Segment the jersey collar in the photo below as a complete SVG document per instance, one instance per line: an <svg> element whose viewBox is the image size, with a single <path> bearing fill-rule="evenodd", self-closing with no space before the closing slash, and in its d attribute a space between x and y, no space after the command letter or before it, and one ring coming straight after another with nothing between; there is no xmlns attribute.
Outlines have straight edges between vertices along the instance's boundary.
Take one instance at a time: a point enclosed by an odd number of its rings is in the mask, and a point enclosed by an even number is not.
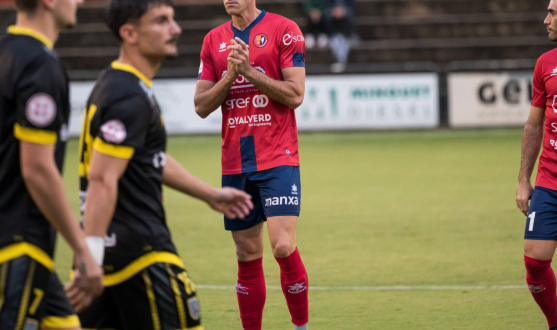
<svg viewBox="0 0 557 330"><path fill-rule="evenodd" d="M236 33L234 34L241 33L248 33L248 36L252 28L256 25L263 19L266 14L266 10L262 10L258 17L245 29L244 30L240 30L234 27L233 23L231 20L231 24L232 30Z"/></svg>
<svg viewBox="0 0 557 330"><path fill-rule="evenodd" d="M44 44L51 50L53 49L53 42L44 35L32 29L23 27L15 26L13 25L8 27L7 31L9 34L18 35L23 35L31 37L36 39L40 41Z"/></svg>
<svg viewBox="0 0 557 330"><path fill-rule="evenodd" d="M150 88L152 87L152 81L150 80L144 75L135 68L133 66L116 61L113 61L111 65L112 69L118 70L125 71L133 74L139 78L142 81Z"/></svg>

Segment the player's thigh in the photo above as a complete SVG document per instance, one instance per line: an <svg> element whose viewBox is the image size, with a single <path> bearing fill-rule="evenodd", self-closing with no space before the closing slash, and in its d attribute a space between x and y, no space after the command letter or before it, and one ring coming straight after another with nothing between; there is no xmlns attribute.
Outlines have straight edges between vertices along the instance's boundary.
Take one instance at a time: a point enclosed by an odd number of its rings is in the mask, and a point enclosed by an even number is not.
<svg viewBox="0 0 557 330"><path fill-rule="evenodd" d="M525 226L524 243L525 255L540 260L547 260L552 258L557 244L557 191L552 190L540 187L536 187L533 193Z"/></svg>
<svg viewBox="0 0 557 330"><path fill-rule="evenodd" d="M263 256L264 243L263 242L263 222L259 222L259 223L252 227L247 229L241 230L232 231L232 236L235 243L237 257L239 261L245 262L257 259Z"/></svg>
<svg viewBox="0 0 557 330"><path fill-rule="evenodd" d="M145 269L124 282L113 287L115 297L124 329L145 330L192 329L198 330L202 329L199 302L196 295L195 286L184 269L178 266L164 263L157 263Z"/></svg>
<svg viewBox="0 0 557 330"><path fill-rule="evenodd" d="M283 248L288 245L292 251L290 251L290 254L293 250L292 245L295 249L296 243L296 229L298 217L294 216L278 216L274 217L268 217L267 224L270 241L273 248Z"/></svg>
<svg viewBox="0 0 557 330"><path fill-rule="evenodd" d="M121 306L118 306L116 302L113 286L108 286L99 297L95 298L91 304L84 310L78 314L81 323L82 329L105 329L124 330L121 320L120 310Z"/></svg>
<svg viewBox="0 0 557 330"><path fill-rule="evenodd" d="M48 289L49 277L51 271L39 262L27 256L22 256L6 261L0 265L0 330L39 329L41 320L45 315L45 301L44 296Z"/></svg>
<svg viewBox="0 0 557 330"><path fill-rule="evenodd" d="M52 272L49 277L48 287L44 295L45 309L44 316L41 321L41 328L46 330L50 329L63 330L68 330L81 329L79 319L69 301L63 286L56 273Z"/></svg>
<svg viewBox="0 0 557 330"><path fill-rule="evenodd" d="M248 176L245 174L239 174L235 175L222 175L222 187L232 187L244 191L252 197L252 201L254 205L254 208L246 218L242 219L229 219L224 216L224 221L225 229L229 231L241 231L249 229L257 225L266 220L265 215L261 201L259 188L252 181L248 180Z"/></svg>

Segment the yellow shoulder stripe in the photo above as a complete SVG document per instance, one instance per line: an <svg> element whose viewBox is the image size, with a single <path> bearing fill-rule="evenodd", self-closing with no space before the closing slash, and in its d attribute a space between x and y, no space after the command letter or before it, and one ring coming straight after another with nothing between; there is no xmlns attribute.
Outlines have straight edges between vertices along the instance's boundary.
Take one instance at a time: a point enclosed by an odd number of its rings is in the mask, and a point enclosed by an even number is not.
<svg viewBox="0 0 557 330"><path fill-rule="evenodd" d="M41 328L60 328L60 329L80 327L80 323L79 318L75 315L65 317L53 316L44 317L41 322Z"/></svg>
<svg viewBox="0 0 557 330"><path fill-rule="evenodd" d="M124 159L131 159L135 151L134 147L116 145L110 144L103 141L97 137L93 143L93 149L94 149L106 155Z"/></svg>
<svg viewBox="0 0 557 330"><path fill-rule="evenodd" d="M33 143L44 144L55 144L57 141L57 132L48 131L32 128L24 127L15 122L14 127L14 136L19 140Z"/></svg>
<svg viewBox="0 0 557 330"><path fill-rule="evenodd" d="M0 249L0 264L19 257L26 255L30 257L40 263L51 272L54 268L54 265L52 260L48 254L38 247L29 243L25 242L19 242Z"/></svg>

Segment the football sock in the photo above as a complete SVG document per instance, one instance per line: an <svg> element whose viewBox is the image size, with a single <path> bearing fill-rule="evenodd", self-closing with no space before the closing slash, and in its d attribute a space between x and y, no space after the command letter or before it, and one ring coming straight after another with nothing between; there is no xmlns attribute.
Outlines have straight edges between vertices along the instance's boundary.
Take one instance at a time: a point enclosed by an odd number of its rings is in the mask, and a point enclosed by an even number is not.
<svg viewBox="0 0 557 330"><path fill-rule="evenodd" d="M294 326L294 330L308 330L308 325L306 322L306 324L301 326L295 325Z"/></svg>
<svg viewBox="0 0 557 330"><path fill-rule="evenodd" d="M238 261L238 283L236 287L237 296L242 324L245 330L261 330L263 313L266 297L266 289L263 268L262 257L253 261L243 262Z"/></svg>
<svg viewBox="0 0 557 330"><path fill-rule="evenodd" d="M292 319L292 323L297 326L302 326L298 329L307 329L308 317L308 278L306 270L300 256L297 247L296 250L289 256L285 258L276 258L281 270L281 285Z"/></svg>
<svg viewBox="0 0 557 330"><path fill-rule="evenodd" d="M525 256L524 259L527 272L526 280L530 291L533 297L546 317L549 327L552 328L557 326L557 294L556 289L557 283L553 269L551 267L551 260L538 260Z"/></svg>

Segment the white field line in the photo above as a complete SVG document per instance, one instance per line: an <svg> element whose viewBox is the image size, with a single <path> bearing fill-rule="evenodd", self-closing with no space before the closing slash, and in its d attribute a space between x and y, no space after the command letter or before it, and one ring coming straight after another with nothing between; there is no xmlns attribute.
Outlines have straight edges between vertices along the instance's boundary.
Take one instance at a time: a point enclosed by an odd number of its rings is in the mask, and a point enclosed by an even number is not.
<svg viewBox="0 0 557 330"><path fill-rule="evenodd" d="M513 290L520 289L527 290L527 285L486 285L484 286L310 286L310 290L325 291L399 291L422 290L430 291L449 290ZM203 285L196 285L196 288L211 290L235 290L234 286ZM267 286L267 290L283 290L278 286Z"/></svg>

